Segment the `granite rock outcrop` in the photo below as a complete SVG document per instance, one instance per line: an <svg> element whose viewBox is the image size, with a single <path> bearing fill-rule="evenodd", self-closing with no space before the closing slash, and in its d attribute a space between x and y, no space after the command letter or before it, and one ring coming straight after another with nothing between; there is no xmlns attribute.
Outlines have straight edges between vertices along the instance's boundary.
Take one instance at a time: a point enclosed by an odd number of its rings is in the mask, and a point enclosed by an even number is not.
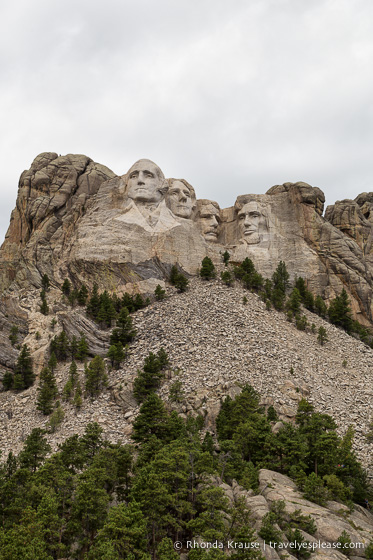
<svg viewBox="0 0 373 560"><path fill-rule="evenodd" d="M328 302L345 288L350 298L354 315L362 324L370 325L373 317L372 302L373 273L372 250L373 193L363 193L353 201L342 201L328 207L323 217L325 197L320 189L301 182L272 186L265 195L248 194L239 196L232 207L221 210L217 202L197 198L194 188L184 179L167 179L160 168L150 160L139 160L123 176L118 176L104 166L83 155L60 156L49 152L38 155L29 169L21 174L16 205L0 256L0 290L11 294L12 288L31 286L40 287L42 274L47 274L57 287L68 277L76 285L84 281L90 288L95 281L100 287L117 291L148 292L167 279L171 266L175 264L188 275L196 275L202 260L207 254L214 262L220 262L222 252L228 250L234 263L249 257L264 276L271 276L280 260L285 261L291 276L304 276L312 293L320 295Z"/></svg>

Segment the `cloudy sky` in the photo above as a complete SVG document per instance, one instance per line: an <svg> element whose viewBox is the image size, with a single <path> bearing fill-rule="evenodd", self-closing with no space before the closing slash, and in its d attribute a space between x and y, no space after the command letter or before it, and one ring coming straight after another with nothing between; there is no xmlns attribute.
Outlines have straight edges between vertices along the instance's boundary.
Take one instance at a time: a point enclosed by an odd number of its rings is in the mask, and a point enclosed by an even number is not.
<svg viewBox="0 0 373 560"><path fill-rule="evenodd" d="M149 158L158 163L167 177L184 177L195 187L198 197L216 199L222 207L231 206L238 194L264 192L273 184L302 180L323 189L329 203L373 189L373 4L371 0L113 0L66 0L62 3L54 0L3 0L0 9L0 116L1 120L0 235L2 240L8 225L10 212L15 205L19 175L40 152L82 153L122 175L138 158Z"/></svg>

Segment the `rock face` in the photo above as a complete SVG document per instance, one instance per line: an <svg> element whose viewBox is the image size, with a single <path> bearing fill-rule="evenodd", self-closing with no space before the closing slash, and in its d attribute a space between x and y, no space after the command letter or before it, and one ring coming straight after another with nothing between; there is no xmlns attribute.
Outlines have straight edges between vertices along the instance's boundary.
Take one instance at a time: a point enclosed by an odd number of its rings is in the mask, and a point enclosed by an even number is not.
<svg viewBox="0 0 373 560"><path fill-rule="evenodd" d="M271 276L280 260L285 261L291 276L300 275L307 280L308 288L328 301L345 288L350 297L354 315L362 324L371 324L373 273L372 251L373 193L363 193L354 201L341 201L328 208L323 218L324 195L321 190L301 182L273 186L265 195L250 194L239 196L232 207L220 210L217 201L197 200L193 187L184 179L166 179L160 168L150 160L138 160L124 176L117 176L107 168L82 155L58 156L54 153L42 153L34 161L30 169L21 175L16 206L0 256L0 290L31 286L40 287L42 275L46 273L58 287L68 276L73 283L85 282L89 287L96 281L99 286L119 291L153 291L156 285L166 279L173 263L190 276L196 274L203 258L208 255L216 262L221 261L221 253L228 249L232 261L238 262L249 256L263 276Z"/></svg>

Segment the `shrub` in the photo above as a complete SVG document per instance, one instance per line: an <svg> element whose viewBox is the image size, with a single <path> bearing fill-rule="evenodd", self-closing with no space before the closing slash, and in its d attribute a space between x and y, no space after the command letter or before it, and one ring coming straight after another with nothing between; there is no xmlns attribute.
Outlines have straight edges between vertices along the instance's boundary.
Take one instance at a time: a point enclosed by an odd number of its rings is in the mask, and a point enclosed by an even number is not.
<svg viewBox="0 0 373 560"><path fill-rule="evenodd" d="M200 277L206 280L210 280L216 276L215 267L212 261L209 257L206 256L202 261L202 265L200 271Z"/></svg>

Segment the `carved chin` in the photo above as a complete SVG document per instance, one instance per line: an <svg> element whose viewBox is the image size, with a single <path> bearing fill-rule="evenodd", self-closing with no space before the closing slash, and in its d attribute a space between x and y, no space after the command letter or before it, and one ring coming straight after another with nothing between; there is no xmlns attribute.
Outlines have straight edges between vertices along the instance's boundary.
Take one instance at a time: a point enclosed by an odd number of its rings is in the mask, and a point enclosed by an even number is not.
<svg viewBox="0 0 373 560"><path fill-rule="evenodd" d="M245 234L243 238L246 243L251 245L252 244L258 244L260 241L260 237L258 233L256 232L254 232L250 234Z"/></svg>
<svg viewBox="0 0 373 560"><path fill-rule="evenodd" d="M217 242L217 233L214 231L210 231L212 232L206 232L205 231L204 236L206 240L206 241L213 242Z"/></svg>

